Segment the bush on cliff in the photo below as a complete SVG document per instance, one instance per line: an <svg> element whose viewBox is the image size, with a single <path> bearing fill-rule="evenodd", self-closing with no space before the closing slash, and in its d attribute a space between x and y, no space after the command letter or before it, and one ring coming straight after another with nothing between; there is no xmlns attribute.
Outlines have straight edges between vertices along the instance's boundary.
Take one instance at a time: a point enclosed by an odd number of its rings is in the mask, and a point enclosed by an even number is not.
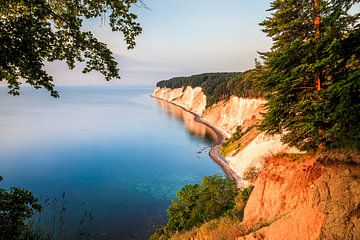
<svg viewBox="0 0 360 240"><path fill-rule="evenodd" d="M212 239L235 239L235 236L239 235L239 232L246 230L241 226L241 222L243 218L245 208L248 200L254 187L251 186L238 190L238 193L234 199L234 207L231 209L223 213L221 216L205 222L197 226L192 227L191 229L173 232L166 232L166 227L159 230L152 236L151 240L182 239L193 239L197 236L212 236L211 240Z"/></svg>
<svg viewBox="0 0 360 240"><path fill-rule="evenodd" d="M235 181L228 179L218 174L213 176L204 177L200 184L186 185L176 194L176 198L173 200L171 205L168 209L168 223L162 228L157 230L150 239L154 240L157 239L167 239L175 232L183 230L188 230L205 222L221 216L233 209L235 205L235 197L239 194Z"/></svg>

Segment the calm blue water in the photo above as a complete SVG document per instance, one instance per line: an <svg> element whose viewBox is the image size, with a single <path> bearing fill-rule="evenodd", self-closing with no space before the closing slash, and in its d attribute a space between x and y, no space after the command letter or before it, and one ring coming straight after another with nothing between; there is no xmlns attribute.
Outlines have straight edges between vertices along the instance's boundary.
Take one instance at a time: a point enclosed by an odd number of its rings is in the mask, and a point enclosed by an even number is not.
<svg viewBox="0 0 360 240"><path fill-rule="evenodd" d="M7 96L5 87L0 89L0 176L4 176L4 181L0 183L0 188L7 188L12 186L28 188L39 198L45 207L40 219L50 230L54 229L56 235L62 226L61 234L65 240L85 233L90 235L89 239L145 239L157 227L166 222L166 209L177 191L185 184L199 182L203 176L221 172L220 168L209 158L207 149L211 142L206 128L193 122L191 116L174 107L149 97L152 87L65 87L60 89L61 99L53 99L44 91L38 91L24 87L21 97ZM61 207L65 207L65 212L61 214ZM64 223L59 225L60 217Z"/></svg>

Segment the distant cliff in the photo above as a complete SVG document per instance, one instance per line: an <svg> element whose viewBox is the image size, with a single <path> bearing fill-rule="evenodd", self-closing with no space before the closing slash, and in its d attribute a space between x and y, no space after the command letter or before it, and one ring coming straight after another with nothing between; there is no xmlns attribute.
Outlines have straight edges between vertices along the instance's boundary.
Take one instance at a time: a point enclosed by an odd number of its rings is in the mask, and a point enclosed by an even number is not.
<svg viewBox="0 0 360 240"><path fill-rule="evenodd" d="M220 130L228 138L230 139L240 125L244 132L249 130L243 137L241 144L226 156L226 159L231 168L241 177L246 169L252 165L260 167L262 158L269 155L284 152L297 152L297 150L289 147L281 143L280 136L267 136L253 127L261 118L266 100L262 98L243 98L235 96L229 96L227 100L222 100L212 105L207 107L207 97L200 87L194 87L188 86L175 89L157 87L153 92L152 96L162 99L180 106L201 116L202 119Z"/></svg>

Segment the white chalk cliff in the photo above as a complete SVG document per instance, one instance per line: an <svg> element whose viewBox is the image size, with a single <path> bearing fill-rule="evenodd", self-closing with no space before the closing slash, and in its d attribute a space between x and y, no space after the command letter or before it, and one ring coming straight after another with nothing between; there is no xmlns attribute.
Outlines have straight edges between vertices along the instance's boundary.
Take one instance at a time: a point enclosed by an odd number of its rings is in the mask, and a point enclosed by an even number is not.
<svg viewBox="0 0 360 240"><path fill-rule="evenodd" d="M240 98L236 96L232 96L227 100L219 102L211 106L206 109L206 96L200 87L193 88L187 85L187 87L174 89L157 87L153 92L152 96L178 105L201 116L201 118L224 133L229 138L236 130L237 126L241 126L245 128L249 127L260 120L264 109L265 99L259 98ZM241 177L246 169L251 165L261 167L261 161L266 155L275 154L283 152L298 152L296 148L291 148L284 144L280 140L280 136L268 136L264 133L257 131L255 136L251 140L242 150L230 156L226 156L226 159L233 170Z"/></svg>

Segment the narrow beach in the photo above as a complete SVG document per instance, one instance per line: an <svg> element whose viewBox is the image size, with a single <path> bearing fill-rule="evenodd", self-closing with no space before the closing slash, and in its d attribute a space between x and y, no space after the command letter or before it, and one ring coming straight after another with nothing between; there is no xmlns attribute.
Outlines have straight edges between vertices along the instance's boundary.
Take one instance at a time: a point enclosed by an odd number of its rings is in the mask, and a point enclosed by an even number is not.
<svg viewBox="0 0 360 240"><path fill-rule="evenodd" d="M212 144L209 153L210 156L213 160L216 163L222 168L227 177L236 181L238 187L242 187L243 185L242 179L237 174L230 166L226 160L221 154L219 151L219 147L221 146L225 139L226 138L224 134L218 129L214 126L211 125L207 122L201 119L201 117L197 114L188 110L183 107L176 104L160 98L151 95L151 97L156 99L173 105L193 115L194 116L194 120L199 123L204 125L214 132L216 136L216 138Z"/></svg>

